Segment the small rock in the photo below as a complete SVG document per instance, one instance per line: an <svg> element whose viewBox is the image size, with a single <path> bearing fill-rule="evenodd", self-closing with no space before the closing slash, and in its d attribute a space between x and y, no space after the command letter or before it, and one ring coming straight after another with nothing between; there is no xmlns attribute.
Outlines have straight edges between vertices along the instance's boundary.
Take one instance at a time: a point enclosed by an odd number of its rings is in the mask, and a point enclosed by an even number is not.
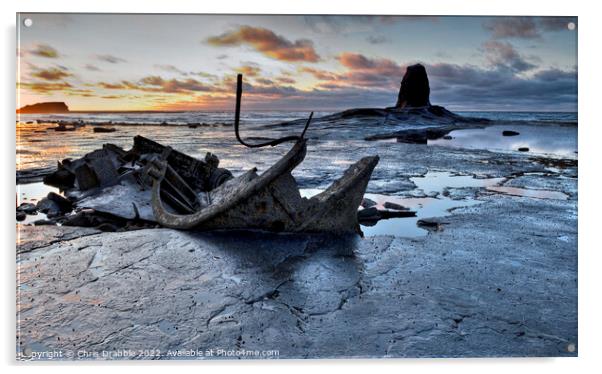
<svg viewBox="0 0 602 374"><path fill-rule="evenodd" d="M399 204L391 202L385 202L383 206L385 207L383 208L389 209L403 211L407 211L410 209Z"/></svg>
<svg viewBox="0 0 602 374"><path fill-rule="evenodd" d="M446 135L442 137L444 138L443 139L447 140L451 140L454 138L450 135Z"/></svg>
<svg viewBox="0 0 602 374"><path fill-rule="evenodd" d="M17 211L16 214L16 220L18 221L22 221L26 219L26 213L22 211Z"/></svg>
<svg viewBox="0 0 602 374"><path fill-rule="evenodd" d="M399 143L418 144L427 144L428 139L427 138L426 132L423 132L417 131L415 132L408 132L403 134L399 134L397 137L396 141Z"/></svg>
<svg viewBox="0 0 602 374"><path fill-rule="evenodd" d="M374 206L378 203L368 198L364 197L361 203L361 206L364 208L369 208Z"/></svg>
<svg viewBox="0 0 602 374"><path fill-rule="evenodd" d="M118 227L110 223L103 223L95 227L99 230L105 232L113 232L117 231Z"/></svg>
<svg viewBox="0 0 602 374"><path fill-rule="evenodd" d="M94 127L93 130L93 132L98 133L106 133L115 132L116 130L116 128L110 127Z"/></svg>
<svg viewBox="0 0 602 374"><path fill-rule="evenodd" d="M358 211L358 220L363 221L363 220L370 221L375 221L381 219L381 217L379 213L379 210L375 207L370 207Z"/></svg>
<svg viewBox="0 0 602 374"><path fill-rule="evenodd" d="M37 226L48 225L56 225L56 223L54 220L50 220L42 219L40 220L34 221L33 224Z"/></svg>
<svg viewBox="0 0 602 374"><path fill-rule="evenodd" d="M440 227L440 225L438 222L434 221L420 219L420 220L416 221L418 226L428 230L438 231Z"/></svg>
<svg viewBox="0 0 602 374"><path fill-rule="evenodd" d="M22 203L15 209L19 212L22 212L26 214L35 214L37 210L36 209L36 205L31 203Z"/></svg>
<svg viewBox="0 0 602 374"><path fill-rule="evenodd" d="M519 150L517 151L524 152L529 152L530 149L527 147L521 147L517 149Z"/></svg>
<svg viewBox="0 0 602 374"><path fill-rule="evenodd" d="M49 214L51 215L60 213L60 208L57 203L51 200L46 197L46 198L41 199L36 205L36 209L40 212L48 215Z"/></svg>
<svg viewBox="0 0 602 374"><path fill-rule="evenodd" d="M370 207L358 211L358 221L377 221L383 219L397 218L410 217L416 217L416 211L402 210L380 210L375 207Z"/></svg>
<svg viewBox="0 0 602 374"><path fill-rule="evenodd" d="M516 136L520 135L520 133L515 131L509 130L504 130L502 133L503 136Z"/></svg>
<svg viewBox="0 0 602 374"><path fill-rule="evenodd" d="M57 205L61 213L66 213L70 212L73 208L73 203L64 197L56 193L52 192L49 192L46 198L53 202Z"/></svg>

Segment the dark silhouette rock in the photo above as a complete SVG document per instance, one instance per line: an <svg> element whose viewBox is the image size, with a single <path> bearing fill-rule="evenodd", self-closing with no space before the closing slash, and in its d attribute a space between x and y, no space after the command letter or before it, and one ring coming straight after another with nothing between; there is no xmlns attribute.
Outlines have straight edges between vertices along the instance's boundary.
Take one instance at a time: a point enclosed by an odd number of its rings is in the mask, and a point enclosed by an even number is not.
<svg viewBox="0 0 602 374"><path fill-rule="evenodd" d="M60 210L61 213L65 213L69 212L73 210L73 203L64 197L54 192L49 192L47 196L47 200L48 199L56 204Z"/></svg>
<svg viewBox="0 0 602 374"><path fill-rule="evenodd" d="M36 214L37 211L36 206L35 204L29 203L21 203L16 209L17 212L22 212L26 214Z"/></svg>
<svg viewBox="0 0 602 374"><path fill-rule="evenodd" d="M394 210L407 211L410 209L399 204L391 202L385 202L383 206L385 207L383 208Z"/></svg>
<svg viewBox="0 0 602 374"><path fill-rule="evenodd" d="M521 133L515 131L509 130L504 130L502 133L503 136L517 136Z"/></svg>
<svg viewBox="0 0 602 374"><path fill-rule="evenodd" d="M517 151L524 152L529 152L530 149L527 147L521 147L517 149L519 150Z"/></svg>
<svg viewBox="0 0 602 374"><path fill-rule="evenodd" d="M410 107L419 107L430 106L429 95L430 97L430 90L428 78L425 67L419 63L414 65L408 66L402 80L398 97L396 108L400 109Z"/></svg>
<svg viewBox="0 0 602 374"><path fill-rule="evenodd" d="M106 133L115 132L116 130L116 128L112 127L94 127L93 130L93 132L98 133Z"/></svg>
<svg viewBox="0 0 602 374"><path fill-rule="evenodd" d="M16 211L16 220L18 221L22 221L26 219L26 213L21 211Z"/></svg>
<svg viewBox="0 0 602 374"><path fill-rule="evenodd" d="M65 113L69 112L68 106L63 102L44 102L25 106L17 110L17 113L29 114L32 113Z"/></svg>
<svg viewBox="0 0 602 374"><path fill-rule="evenodd" d="M362 201L361 206L364 208L369 208L377 205L377 202L374 201L368 198L364 197Z"/></svg>

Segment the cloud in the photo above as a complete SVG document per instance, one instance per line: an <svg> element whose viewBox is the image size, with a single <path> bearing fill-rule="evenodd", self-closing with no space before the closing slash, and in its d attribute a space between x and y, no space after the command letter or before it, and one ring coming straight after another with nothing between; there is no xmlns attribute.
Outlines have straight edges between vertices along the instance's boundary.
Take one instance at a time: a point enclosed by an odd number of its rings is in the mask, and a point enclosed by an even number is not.
<svg viewBox="0 0 602 374"><path fill-rule="evenodd" d="M337 75L335 73L320 69L318 69L310 67L301 67L297 70L302 73L307 73L313 75L316 79L321 80L333 80L337 79Z"/></svg>
<svg viewBox="0 0 602 374"><path fill-rule="evenodd" d="M109 63L114 64L120 63L127 62L125 59L108 54L100 54L102 55L97 55L95 56L98 60Z"/></svg>
<svg viewBox="0 0 602 374"><path fill-rule="evenodd" d="M207 39L207 43L214 46L229 46L248 45L267 56L278 60L292 62L304 61L305 62L317 62L320 58L314 48L312 41L305 39L300 39L293 42L279 35L268 29L248 26L242 26L235 30L231 31Z"/></svg>
<svg viewBox="0 0 602 374"><path fill-rule="evenodd" d="M276 82L283 84L295 84L296 82L296 80L292 78L285 76L275 78Z"/></svg>
<svg viewBox="0 0 602 374"><path fill-rule="evenodd" d="M66 82L51 82L53 83L45 82L21 82L18 87L23 87L35 92L42 93L49 93L53 91L64 91L73 88L73 86Z"/></svg>
<svg viewBox="0 0 602 374"><path fill-rule="evenodd" d="M136 82L132 82L126 80L116 83L99 82L96 86L106 89L125 90L123 89L138 90L147 92L164 93L179 93L202 92L207 92L212 90L212 86L203 83L191 78L183 80L175 79L165 79L159 76L151 75L143 78Z"/></svg>
<svg viewBox="0 0 602 374"><path fill-rule="evenodd" d="M90 71L101 71L101 69L96 66L92 64L87 64L83 67L87 70Z"/></svg>
<svg viewBox="0 0 602 374"><path fill-rule="evenodd" d="M53 67L53 68L44 69L34 68L34 70L31 74L31 76L37 78L49 81L57 81L72 76L72 74L66 71L66 69L57 68Z"/></svg>
<svg viewBox="0 0 602 374"><path fill-rule="evenodd" d="M407 22L417 22L428 21L432 22L439 19L435 16L400 16L378 15L308 15L303 17L304 22L314 33L321 34L344 34L352 32L372 32L382 30L382 27L396 23Z"/></svg>
<svg viewBox="0 0 602 374"><path fill-rule="evenodd" d="M175 66L170 64L155 64L154 67L160 70L166 71L168 72L172 72L184 75L185 75L189 74L181 70Z"/></svg>
<svg viewBox="0 0 602 374"><path fill-rule="evenodd" d="M483 43L482 47L485 53L486 58L493 67L503 67L508 68L517 72L522 72L530 70L536 67L535 65L525 60L514 48L510 43L495 41L488 41Z"/></svg>
<svg viewBox="0 0 602 374"><path fill-rule="evenodd" d="M543 32L550 31L568 31L568 25L570 22L577 23L576 17L558 17L550 16L548 17L498 17L484 23L483 27L491 32L493 39L518 38L521 39L541 39Z"/></svg>
<svg viewBox="0 0 602 374"><path fill-rule="evenodd" d="M574 17L539 17L539 23L544 30L549 31L563 31L568 30L568 24L572 22L576 25L578 20Z"/></svg>
<svg viewBox="0 0 602 374"><path fill-rule="evenodd" d="M48 45L44 44L37 44L34 49L30 51L31 54L42 57L49 58L55 58L59 57L59 55L58 51L54 48Z"/></svg>
<svg viewBox="0 0 602 374"><path fill-rule="evenodd" d="M99 82L97 85L102 88L105 89L126 89L128 88L127 85L122 82L123 83L113 83Z"/></svg>
<svg viewBox="0 0 602 374"><path fill-rule="evenodd" d="M261 70L258 66L249 64L246 64L236 69L237 72L242 74L245 76L254 77L258 76L261 72Z"/></svg>
<svg viewBox="0 0 602 374"><path fill-rule="evenodd" d="M541 38L537 25L535 21L534 17L497 17L490 21L485 22L483 26L492 33L492 37L495 39L512 38L535 39Z"/></svg>
<svg viewBox="0 0 602 374"><path fill-rule="evenodd" d="M391 41L390 39L382 35L369 35L366 40L371 44L380 44L387 43Z"/></svg>
<svg viewBox="0 0 602 374"><path fill-rule="evenodd" d="M338 74L334 83L350 86L390 88L398 86L399 82L405 71L404 67L389 59L381 58L370 58L358 53L345 52L336 57L339 62L349 70L346 73Z"/></svg>
<svg viewBox="0 0 602 374"><path fill-rule="evenodd" d="M431 87L431 102L449 107L456 110L501 110L505 109L518 110L555 110L560 111L577 109L577 71L567 71L555 69L542 70L527 77L522 77L507 69L486 69L469 65L442 64L427 65L427 71Z"/></svg>

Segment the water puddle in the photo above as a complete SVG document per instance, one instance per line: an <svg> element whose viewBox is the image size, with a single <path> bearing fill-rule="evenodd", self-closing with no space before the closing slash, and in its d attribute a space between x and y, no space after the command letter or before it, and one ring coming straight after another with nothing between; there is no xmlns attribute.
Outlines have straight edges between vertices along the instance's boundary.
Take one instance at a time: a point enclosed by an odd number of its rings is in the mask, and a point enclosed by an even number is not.
<svg viewBox="0 0 602 374"><path fill-rule="evenodd" d="M506 178L476 178L471 175L457 175L447 172L433 171L429 171L425 176L409 178L417 187L417 189L422 190L427 195L435 193L442 193L445 188L479 188L497 185L504 181Z"/></svg>
<svg viewBox="0 0 602 374"><path fill-rule="evenodd" d="M370 226L361 224L361 228L366 237L382 235L390 235L404 237L419 237L427 235L429 231L416 224L421 219L436 217L442 217L450 215L452 210L456 208L472 206L483 202L470 198L459 200L451 199L442 195L445 188L486 188L503 182L506 178L474 178L473 176L457 175L447 172L429 171L425 176L410 178L417 187L415 193L427 195L435 194L439 197L403 197L378 194L366 193L365 198L373 200L379 210L385 209L385 202L396 203L416 212L416 217L396 218L381 220ZM309 198L321 193L322 189L301 189L301 196Z"/></svg>
<svg viewBox="0 0 602 374"><path fill-rule="evenodd" d="M450 132L451 139L445 139L429 140L427 144L457 148L482 149L505 152L518 152L519 148L528 148L527 153L550 155L558 157L577 158L577 126L545 126L516 125L496 125L480 129L470 129L458 130ZM503 131L512 131L519 134L512 136L503 136Z"/></svg>
<svg viewBox="0 0 602 374"><path fill-rule="evenodd" d="M17 207L23 203L31 203L35 205L38 201L45 197L50 192L60 193L57 188L46 185L41 182L35 182L37 183L21 184L16 185L16 205ZM34 215L27 215L24 221L17 222L21 224L29 224L38 220L42 220L47 218L45 214L39 212Z"/></svg>
<svg viewBox="0 0 602 374"><path fill-rule="evenodd" d="M487 190L509 195L523 197L542 199L567 200L569 196L563 192L546 190L530 189L502 186L492 186L487 188Z"/></svg>

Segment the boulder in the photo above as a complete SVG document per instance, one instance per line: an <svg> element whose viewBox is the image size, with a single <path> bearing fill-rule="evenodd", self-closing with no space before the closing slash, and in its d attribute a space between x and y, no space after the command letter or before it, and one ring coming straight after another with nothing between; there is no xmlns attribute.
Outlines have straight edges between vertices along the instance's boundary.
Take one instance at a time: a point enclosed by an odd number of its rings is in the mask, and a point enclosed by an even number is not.
<svg viewBox="0 0 602 374"><path fill-rule="evenodd" d="M36 207L36 205L31 203L22 203L16 208L17 212L22 212L26 214L35 214L37 210Z"/></svg>
<svg viewBox="0 0 602 374"><path fill-rule="evenodd" d="M420 64L416 64L407 67L406 72L403 77L401 84L397 102L395 107L399 109L410 107L419 107L430 106L430 102L429 98L430 94L430 89L429 82L425 67Z"/></svg>
<svg viewBox="0 0 602 374"><path fill-rule="evenodd" d="M55 216L59 214L61 210L57 203L51 200L47 197L42 199L36 204L36 209L40 212L46 214L46 215Z"/></svg>
<svg viewBox="0 0 602 374"><path fill-rule="evenodd" d="M368 198L364 197L361 203L361 206L364 208L369 208L374 206L378 203Z"/></svg>
<svg viewBox="0 0 602 374"><path fill-rule="evenodd" d="M402 211L407 211L410 209L399 204L391 202L385 202L383 206L387 209Z"/></svg>
<svg viewBox="0 0 602 374"><path fill-rule="evenodd" d="M67 213L73 210L73 203L64 197L54 192L50 192L49 194L48 192L47 199L48 199L55 203L58 207L61 213Z"/></svg>
<svg viewBox="0 0 602 374"><path fill-rule="evenodd" d="M520 135L520 133L516 131L508 130L504 130L502 133L503 136L516 136Z"/></svg>
<svg viewBox="0 0 602 374"><path fill-rule="evenodd" d="M524 152L529 152L530 149L527 147L521 147L517 149L519 150L517 151Z"/></svg>
<svg viewBox="0 0 602 374"><path fill-rule="evenodd" d="M16 211L16 219L17 221L21 221L25 220L27 215L24 212L20 211Z"/></svg>

